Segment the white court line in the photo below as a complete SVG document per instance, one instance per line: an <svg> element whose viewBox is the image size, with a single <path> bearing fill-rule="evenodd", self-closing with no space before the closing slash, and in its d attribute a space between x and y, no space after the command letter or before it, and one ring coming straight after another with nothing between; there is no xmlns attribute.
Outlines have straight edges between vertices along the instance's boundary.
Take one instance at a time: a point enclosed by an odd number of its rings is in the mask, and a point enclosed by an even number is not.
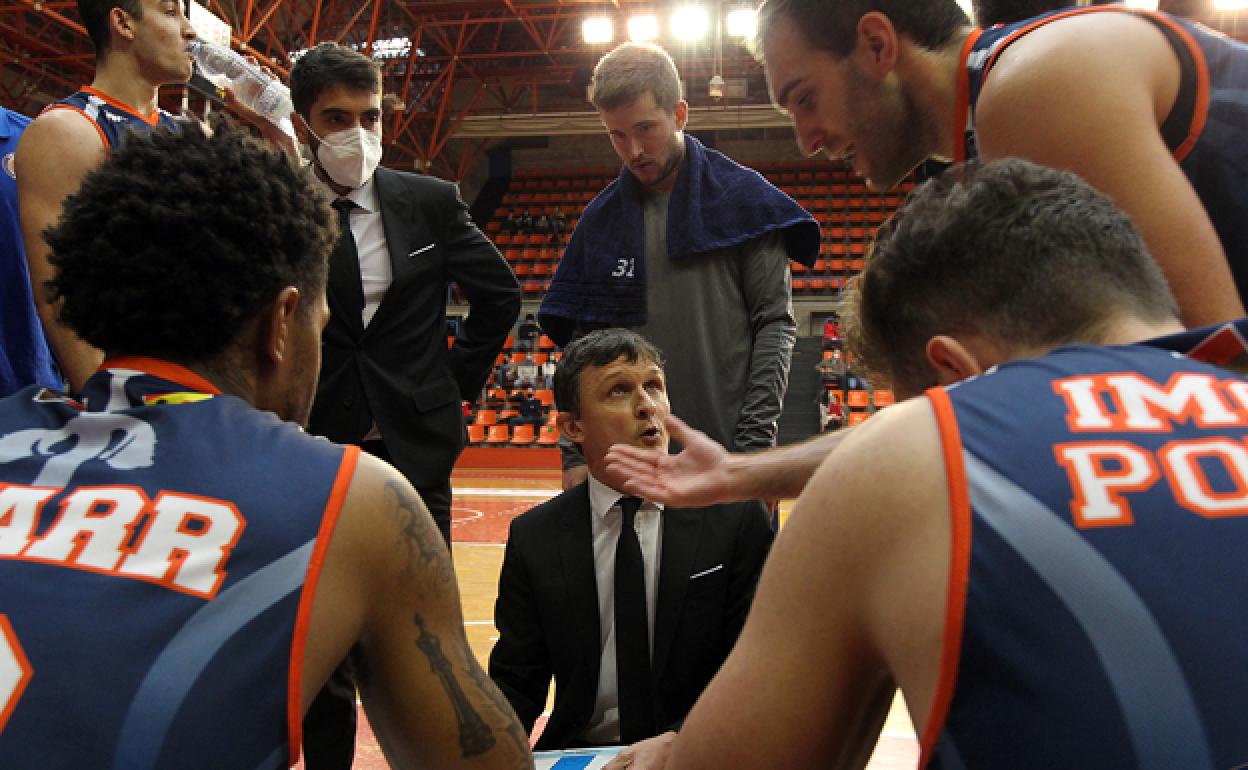
<svg viewBox="0 0 1248 770"><path fill-rule="evenodd" d="M560 494L559 490L515 489L485 488L454 487L453 492L454 496L491 497L517 497L539 499L548 499Z"/></svg>
<svg viewBox="0 0 1248 770"><path fill-rule="evenodd" d="M473 541L469 542L454 540L453 543L453 547L482 547L501 548L505 547L505 543L479 542Z"/></svg>
<svg viewBox="0 0 1248 770"><path fill-rule="evenodd" d="M493 625L493 621L464 621L464 625L468 626L489 625Z"/></svg>

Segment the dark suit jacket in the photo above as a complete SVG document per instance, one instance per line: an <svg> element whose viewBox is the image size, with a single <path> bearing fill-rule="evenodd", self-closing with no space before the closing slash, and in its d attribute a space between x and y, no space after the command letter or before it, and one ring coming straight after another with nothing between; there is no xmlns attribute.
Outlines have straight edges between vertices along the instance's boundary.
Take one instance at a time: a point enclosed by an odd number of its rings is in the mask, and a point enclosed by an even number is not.
<svg viewBox="0 0 1248 770"><path fill-rule="evenodd" d="M552 675L556 684L556 697L551 717L535 748L542 750L572 746L590 723L598 685L601 641L598 600L592 549L588 483L578 486L514 519L505 552L494 619L500 635L490 657L490 674L529 731L544 708ZM772 536L764 506L753 501L688 510L666 508L662 522L661 560L652 656L656 723L661 731L677 727L729 653L743 625Z"/></svg>
<svg viewBox="0 0 1248 770"><path fill-rule="evenodd" d="M360 443L375 419L395 465L417 488L444 484L465 442L460 400L475 400L521 308L521 293L513 272L491 242L475 226L454 184L433 178L378 167L374 177L394 279L367 328L345 308L331 287L328 297L332 317L322 337L323 363L308 430L341 443ZM447 348L446 320L447 284L457 282L471 306L452 349Z"/></svg>

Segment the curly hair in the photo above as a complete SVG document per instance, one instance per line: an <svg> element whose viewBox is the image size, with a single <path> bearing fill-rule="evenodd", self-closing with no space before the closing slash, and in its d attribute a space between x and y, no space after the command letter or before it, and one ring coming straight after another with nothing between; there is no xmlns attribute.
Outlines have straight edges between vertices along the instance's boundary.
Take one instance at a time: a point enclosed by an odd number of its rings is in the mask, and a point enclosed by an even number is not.
<svg viewBox="0 0 1248 770"><path fill-rule="evenodd" d="M309 299L325 291L328 254L337 237L337 221L324 193L280 151L251 138L245 131L220 118L209 131L189 122L174 130L159 129L146 136L131 134L109 161L86 177L78 192L66 199L61 219L45 232L56 277L47 284L52 297L61 301L60 319L85 341L111 355L145 355L184 361L207 360L227 350L250 320L285 286L297 286Z"/></svg>
<svg viewBox="0 0 1248 770"><path fill-rule="evenodd" d="M923 184L878 232L876 243L842 313L847 345L872 371L872 377L914 394L935 383L924 349L934 335L977 334L1010 350L1044 350L1075 341L1097 344L1111 321L1125 316L1157 322L1177 318L1177 307L1161 272L1132 222L1111 200L1072 173L1050 169L1019 159L958 165Z"/></svg>

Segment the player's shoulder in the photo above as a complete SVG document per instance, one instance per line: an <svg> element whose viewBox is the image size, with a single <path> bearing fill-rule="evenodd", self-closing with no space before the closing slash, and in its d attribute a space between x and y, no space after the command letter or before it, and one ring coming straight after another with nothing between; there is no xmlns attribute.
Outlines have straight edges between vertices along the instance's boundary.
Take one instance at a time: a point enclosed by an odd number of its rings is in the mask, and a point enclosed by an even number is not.
<svg viewBox="0 0 1248 770"><path fill-rule="evenodd" d="M21 146L32 148L39 146L54 146L68 154L80 154L86 152L102 153L105 149L105 143L95 122L80 110L67 105L55 105L36 116L26 127L23 133Z"/></svg>

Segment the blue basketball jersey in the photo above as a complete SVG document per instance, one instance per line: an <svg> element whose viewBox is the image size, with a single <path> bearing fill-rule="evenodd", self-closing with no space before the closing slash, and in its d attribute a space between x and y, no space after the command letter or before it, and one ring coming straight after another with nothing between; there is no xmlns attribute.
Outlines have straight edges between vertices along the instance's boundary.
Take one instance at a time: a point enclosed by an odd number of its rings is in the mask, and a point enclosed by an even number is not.
<svg viewBox="0 0 1248 770"><path fill-rule="evenodd" d="M1248 409L1248 378L1177 354L1161 346L1065 347L1037 360L1007 363L965 383L928 393L940 423L950 490L953 549L940 684L923 737L924 766L944 770L984 768L1141 768L1153 770L1228 770L1248 763ZM1229 325L1202 345L1222 360L1243 359L1242 331Z"/></svg>
<svg viewBox="0 0 1248 770"><path fill-rule="evenodd" d="M302 656L315 583L359 450L330 444L216 389L192 372L164 362L135 358L110 361L87 382L81 404L34 385L0 402L0 767L47 770L284 769L295 761L300 738Z"/></svg>
<svg viewBox="0 0 1248 770"><path fill-rule="evenodd" d="M146 132L158 127L175 128L178 120L171 114L161 109L150 115L142 115L131 107L89 86L83 86L79 91L48 106L45 110L62 109L72 109L82 114L94 123L107 151L111 154L112 150L121 146L128 130Z"/></svg>
<svg viewBox="0 0 1248 770"><path fill-rule="evenodd" d="M974 116L979 94L999 54L1020 37L1041 26L1074 15L1090 13L1132 13L1152 22L1168 39L1180 63L1180 86L1176 101L1160 129L1166 143L1200 199L1222 243L1241 300L1248 304L1248 98L1248 44L1228 38L1199 24L1162 13L1127 9L1120 6L1095 6L1050 13L1027 20L973 32L966 44L959 88L958 130L964 138L954 155L957 161L977 157Z"/></svg>

